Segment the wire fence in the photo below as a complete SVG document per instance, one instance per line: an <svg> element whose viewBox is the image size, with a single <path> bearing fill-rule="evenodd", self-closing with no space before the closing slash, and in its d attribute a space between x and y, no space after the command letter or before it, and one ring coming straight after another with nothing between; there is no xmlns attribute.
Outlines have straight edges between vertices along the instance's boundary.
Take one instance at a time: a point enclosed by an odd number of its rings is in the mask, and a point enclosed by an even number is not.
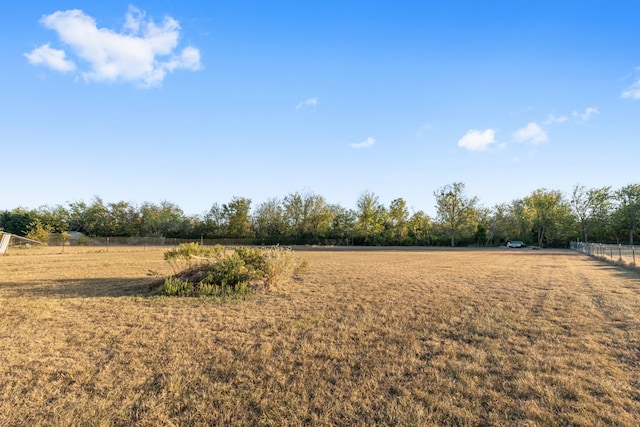
<svg viewBox="0 0 640 427"><path fill-rule="evenodd" d="M259 239L206 239L202 238L198 239L167 238L161 237L88 237L86 236L74 237L68 240L61 240L60 236L53 236L49 239L48 246L91 246L95 247L128 246L148 247L157 246L177 246L182 243L196 242L201 244L210 246L218 244L224 246L243 246L269 244Z"/></svg>
<svg viewBox="0 0 640 427"><path fill-rule="evenodd" d="M571 242L570 247L572 249L590 256L601 258L611 261L627 264L632 266L636 266L636 252L634 245L610 244L575 242ZM640 256L640 252L637 255Z"/></svg>

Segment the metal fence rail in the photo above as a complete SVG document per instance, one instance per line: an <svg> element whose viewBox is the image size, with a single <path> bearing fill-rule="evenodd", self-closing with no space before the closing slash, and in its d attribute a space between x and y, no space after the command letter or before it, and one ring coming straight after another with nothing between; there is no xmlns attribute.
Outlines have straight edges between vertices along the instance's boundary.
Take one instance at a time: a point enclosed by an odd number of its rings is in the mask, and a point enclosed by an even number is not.
<svg viewBox="0 0 640 427"><path fill-rule="evenodd" d="M186 239L176 238L150 237L89 237L85 236L75 237L63 242L58 235L53 235L48 242L48 246L59 246L63 244L66 246L101 246L105 247L114 246L176 246L182 243L196 242L205 245L214 245L218 244L226 246L260 245L266 243L259 239Z"/></svg>
<svg viewBox="0 0 640 427"><path fill-rule="evenodd" d="M574 250L594 257L603 258L612 261L616 261L631 265L636 267L636 255L635 246L633 245L591 243L579 242L571 242L570 247Z"/></svg>

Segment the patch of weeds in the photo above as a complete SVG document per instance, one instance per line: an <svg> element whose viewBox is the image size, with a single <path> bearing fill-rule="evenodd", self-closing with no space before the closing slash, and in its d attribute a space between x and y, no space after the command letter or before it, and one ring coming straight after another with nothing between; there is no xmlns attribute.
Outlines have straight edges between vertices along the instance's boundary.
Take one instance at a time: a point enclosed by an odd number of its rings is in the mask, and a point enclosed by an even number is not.
<svg viewBox="0 0 640 427"><path fill-rule="evenodd" d="M221 246L204 247L194 243L181 245L165 254L165 260L170 263L176 274L166 279L159 289L159 294L171 296L196 296L220 300L244 300L253 292L280 289L300 274L306 266L306 262L296 255L289 249L275 247L266 249L246 247L239 248L227 255ZM176 271L179 265L186 267L180 271Z"/></svg>
<svg viewBox="0 0 640 427"><path fill-rule="evenodd" d="M220 245L210 246L205 246L191 241L191 243L182 243L176 248L165 253L163 258L171 267L175 273L199 264L204 264L217 261L224 256L224 247Z"/></svg>
<svg viewBox="0 0 640 427"><path fill-rule="evenodd" d="M172 296L193 296L195 288L193 283L174 277L168 277L165 281L163 286L161 289L161 293L165 295Z"/></svg>

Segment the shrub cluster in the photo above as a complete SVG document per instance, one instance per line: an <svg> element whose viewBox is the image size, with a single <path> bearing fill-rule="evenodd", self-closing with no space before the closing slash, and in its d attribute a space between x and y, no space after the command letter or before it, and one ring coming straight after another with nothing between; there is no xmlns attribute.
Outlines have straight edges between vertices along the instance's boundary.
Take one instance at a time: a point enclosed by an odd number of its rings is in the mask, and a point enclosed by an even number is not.
<svg viewBox="0 0 640 427"><path fill-rule="evenodd" d="M229 253L220 245L208 247L193 243L185 243L172 250L165 253L164 257L174 270L174 275L166 279L160 289L160 294L176 296L203 296L227 299L242 299L248 296L251 292L259 290L269 291L282 287L303 271L307 263L288 249L277 246L264 249L248 247L240 247Z"/></svg>

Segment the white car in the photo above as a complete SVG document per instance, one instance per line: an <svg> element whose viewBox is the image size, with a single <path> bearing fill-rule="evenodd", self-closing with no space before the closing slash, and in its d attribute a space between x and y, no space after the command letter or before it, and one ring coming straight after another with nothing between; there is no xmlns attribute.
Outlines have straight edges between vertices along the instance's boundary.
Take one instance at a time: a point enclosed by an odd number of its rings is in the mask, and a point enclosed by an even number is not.
<svg viewBox="0 0 640 427"><path fill-rule="evenodd" d="M522 241L508 241L506 245L507 248L521 248L526 247L526 244Z"/></svg>

